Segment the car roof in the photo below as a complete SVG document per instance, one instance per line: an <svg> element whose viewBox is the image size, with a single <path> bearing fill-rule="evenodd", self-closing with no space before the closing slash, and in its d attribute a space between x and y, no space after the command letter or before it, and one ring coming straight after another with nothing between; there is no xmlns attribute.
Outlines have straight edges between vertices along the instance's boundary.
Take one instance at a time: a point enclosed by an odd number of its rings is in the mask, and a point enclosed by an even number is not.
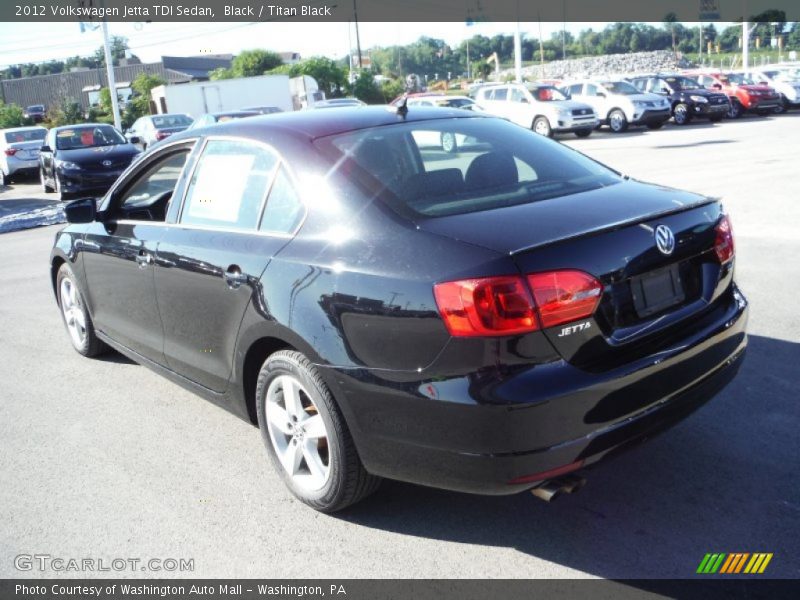
<svg viewBox="0 0 800 600"><path fill-rule="evenodd" d="M454 118L491 118L491 116L453 108L439 107L411 107L404 116L391 107L383 105L343 107L333 113L328 111L297 111L255 116L247 119L234 120L201 129L204 135L212 135L216 133L236 133L247 137L260 138L263 134L275 132L300 138L313 139L354 131L406 122L418 122ZM191 130L171 136L171 140L196 137L198 130Z"/></svg>
<svg viewBox="0 0 800 600"><path fill-rule="evenodd" d="M46 128L41 126L36 125L34 126L26 126L10 128L2 129L0 131L5 132L30 131L29 130L46 130Z"/></svg>

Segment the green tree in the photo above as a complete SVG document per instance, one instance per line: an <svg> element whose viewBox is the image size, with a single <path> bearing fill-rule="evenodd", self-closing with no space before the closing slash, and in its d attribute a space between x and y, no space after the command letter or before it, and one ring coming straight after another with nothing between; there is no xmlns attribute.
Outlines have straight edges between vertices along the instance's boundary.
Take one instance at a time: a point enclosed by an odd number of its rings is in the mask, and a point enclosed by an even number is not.
<svg viewBox="0 0 800 600"><path fill-rule="evenodd" d="M118 65L120 60L126 57L126 54L129 50L128 38L121 36L112 36L110 42L110 48L113 65ZM105 59L104 46L100 46L94 53L92 57L96 65L101 66L105 66Z"/></svg>
<svg viewBox="0 0 800 600"><path fill-rule="evenodd" d="M663 21L665 26L670 32L672 40L672 49L675 53L677 49L676 38L675 25L678 21L677 16L674 12L670 12L665 15Z"/></svg>
<svg viewBox="0 0 800 600"><path fill-rule="evenodd" d="M237 76L233 72L231 68L224 68L220 67L209 72L209 76L210 80L218 80L231 79Z"/></svg>
<svg viewBox="0 0 800 600"><path fill-rule="evenodd" d="M156 87L166 83L160 76L140 72L131 84L132 94L122 115L122 124L123 128L127 128L131 126L135 120L150 113L151 90Z"/></svg>
<svg viewBox="0 0 800 600"><path fill-rule="evenodd" d="M49 127L54 127L79 123L85 122L81 107L79 103L69 99L65 99L48 111L46 120Z"/></svg>
<svg viewBox="0 0 800 600"><path fill-rule="evenodd" d="M235 77L246 77L262 75L282 64L282 58L276 53L262 49L244 50L233 59L231 69Z"/></svg>
<svg viewBox="0 0 800 600"><path fill-rule="evenodd" d="M381 83L380 88L384 103L389 103L395 98L401 95L405 90L405 86L404 82L398 79L386 79Z"/></svg>
<svg viewBox="0 0 800 600"><path fill-rule="evenodd" d="M354 96L359 99L369 104L379 104L385 102L382 92L375 82L373 76L367 72L361 72L350 87L350 95Z"/></svg>
<svg viewBox="0 0 800 600"><path fill-rule="evenodd" d="M6 104L0 101L0 129L2 129L22 126L25 124L25 120L23 116L23 109L19 106L15 104Z"/></svg>

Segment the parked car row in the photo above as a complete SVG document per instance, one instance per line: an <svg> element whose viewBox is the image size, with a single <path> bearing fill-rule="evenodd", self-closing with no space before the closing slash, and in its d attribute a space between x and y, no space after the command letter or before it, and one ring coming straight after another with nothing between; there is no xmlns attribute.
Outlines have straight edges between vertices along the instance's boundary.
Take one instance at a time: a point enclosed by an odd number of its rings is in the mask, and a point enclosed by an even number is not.
<svg viewBox="0 0 800 600"><path fill-rule="evenodd" d="M477 107L495 115L501 116L544 135L551 136L555 133L574 133L580 137L589 136L592 130L607 125L613 132L622 133L632 126L643 126L657 130L671 118L678 125L686 125L696 118L717 122L725 118L738 118L749 112L762 116L800 107L800 71L794 66L782 65L755 69L748 71L688 70L678 73L646 73L613 77L539 81L534 83L505 83L483 84L470 90ZM415 95L418 103L423 95Z"/></svg>

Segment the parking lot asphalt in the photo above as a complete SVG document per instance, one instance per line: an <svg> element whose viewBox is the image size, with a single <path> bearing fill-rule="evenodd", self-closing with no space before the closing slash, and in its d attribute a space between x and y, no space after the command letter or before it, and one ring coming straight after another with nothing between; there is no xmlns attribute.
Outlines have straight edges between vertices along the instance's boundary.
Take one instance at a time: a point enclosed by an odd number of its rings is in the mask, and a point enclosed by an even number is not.
<svg viewBox="0 0 800 600"><path fill-rule="evenodd" d="M270 469L258 430L117 354L93 361L79 356L71 347L54 301L48 278L48 255L57 226L0 234L0 482L0 513L0 577L79 577L94 573L16 571L13 560L20 553L111 560L118 557L194 559L194 572L95 572L94 576L162 576L290 578L337 577L557 577L658 578L691 577L707 552L774 552L766 577L800 577L800 435L800 173L800 112L782 116L631 132L619 135L600 133L585 139L563 138L564 142L633 177L721 197L732 218L737 242L737 279L751 303L750 347L739 377L714 400L666 434L590 471L585 489L549 505L528 495L482 498L387 481L369 500L335 516L319 515L293 499ZM33 183L16 185L0 195L0 201L40 198Z"/></svg>

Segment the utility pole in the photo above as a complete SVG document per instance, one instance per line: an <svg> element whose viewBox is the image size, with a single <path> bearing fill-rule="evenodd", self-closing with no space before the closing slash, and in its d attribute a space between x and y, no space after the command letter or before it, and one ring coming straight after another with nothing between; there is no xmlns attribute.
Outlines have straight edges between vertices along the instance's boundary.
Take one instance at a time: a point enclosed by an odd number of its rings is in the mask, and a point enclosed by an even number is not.
<svg viewBox="0 0 800 600"><path fill-rule="evenodd" d="M362 53L360 43L360 39L358 26L357 11L357 0L353 0L353 8L354 18L356 37L359 72L362 68Z"/></svg>
<svg viewBox="0 0 800 600"><path fill-rule="evenodd" d="M517 83L522 83L522 73L521 50L521 37L519 20L517 22L516 29L514 35L514 52L515 74L515 79Z"/></svg>
<svg viewBox="0 0 800 600"><path fill-rule="evenodd" d="M750 34L748 22L743 20L742 25L742 65L744 73L747 74L749 71L749 34Z"/></svg>
<svg viewBox="0 0 800 600"><path fill-rule="evenodd" d="M107 22L104 18L101 24L104 43L104 53L107 71L107 77L109 86L114 122L116 128L121 131L122 127L116 85L113 62L108 33Z"/></svg>

